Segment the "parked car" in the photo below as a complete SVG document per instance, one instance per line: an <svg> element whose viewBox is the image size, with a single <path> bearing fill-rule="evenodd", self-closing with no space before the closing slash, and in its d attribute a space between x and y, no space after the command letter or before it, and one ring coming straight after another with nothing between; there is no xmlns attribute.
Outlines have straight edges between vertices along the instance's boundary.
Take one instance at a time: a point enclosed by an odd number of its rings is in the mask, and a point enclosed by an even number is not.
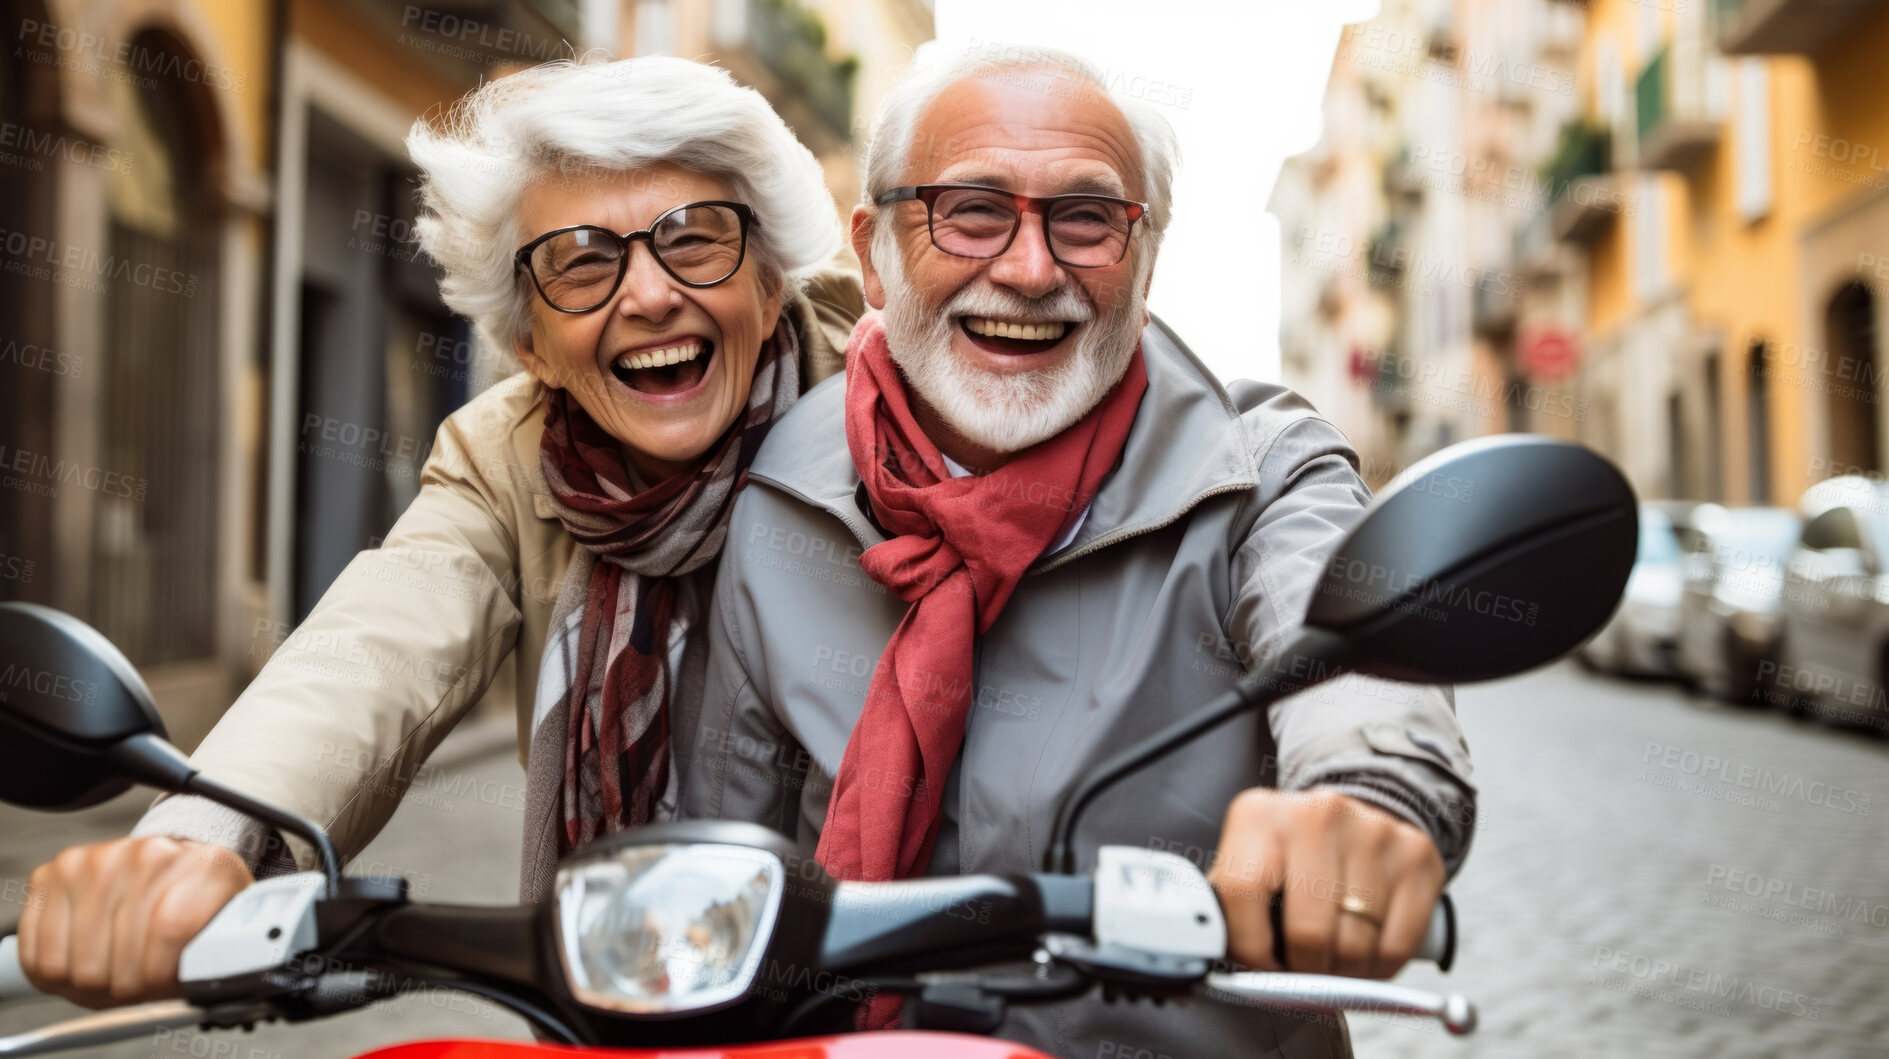
<svg viewBox="0 0 1889 1059"><path fill-rule="evenodd" d="M1606 627L1579 650L1579 660L1600 671L1624 675L1665 677L1678 675L1676 652L1683 584L1681 538L1691 533L1691 514L1698 505L1689 502L1655 501L1641 503L1639 514L1639 549L1619 607Z"/></svg>
<svg viewBox="0 0 1889 1059"><path fill-rule="evenodd" d="M1782 596L1782 622L1774 689L1796 711L1811 713L1833 722L1882 731L1889 722L1889 605L1889 485L1854 475L1821 481L1806 492L1799 506L1804 522L1799 541L1787 560Z"/></svg>
<svg viewBox="0 0 1889 1059"><path fill-rule="evenodd" d="M1694 510L1682 562L1683 583L1678 642L1678 664L1683 676L1706 692L1727 701L1759 704L1760 681L1775 672L1776 650L1785 565L1799 539L1802 523L1796 510L1776 507L1725 507L1708 503Z"/></svg>

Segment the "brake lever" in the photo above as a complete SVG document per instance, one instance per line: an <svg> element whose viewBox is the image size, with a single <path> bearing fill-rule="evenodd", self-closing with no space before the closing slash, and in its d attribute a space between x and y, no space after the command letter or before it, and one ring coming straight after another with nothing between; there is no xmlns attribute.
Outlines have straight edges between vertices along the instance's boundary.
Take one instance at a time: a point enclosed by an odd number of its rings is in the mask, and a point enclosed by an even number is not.
<svg viewBox="0 0 1889 1059"><path fill-rule="evenodd" d="M70 1051L140 1037L153 1031L201 1025L229 1028L275 1019L277 1013L272 1005L265 1003L244 1003L205 1008L183 1000L170 1000L107 1010L0 1038L0 1057L8 1059Z"/></svg>
<svg viewBox="0 0 1889 1059"><path fill-rule="evenodd" d="M1385 982L1336 976L1271 972L1208 973L1197 991L1219 993L1259 1006L1318 1012L1357 1011L1438 1019L1452 1035L1471 1034L1478 1023L1475 1005L1461 994L1437 994Z"/></svg>

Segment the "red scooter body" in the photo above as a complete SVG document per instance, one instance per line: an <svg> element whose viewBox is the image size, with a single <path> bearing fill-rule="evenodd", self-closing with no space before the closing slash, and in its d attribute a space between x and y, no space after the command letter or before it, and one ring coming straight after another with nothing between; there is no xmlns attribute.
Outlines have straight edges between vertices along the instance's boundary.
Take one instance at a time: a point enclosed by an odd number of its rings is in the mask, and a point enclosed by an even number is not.
<svg viewBox="0 0 1889 1059"><path fill-rule="evenodd" d="M904 1031L815 1037L740 1046L649 1050L643 1049L585 1048L555 1045L467 1040L442 1040L403 1044L366 1053L356 1059L584 1059L1049 1059L1044 1053L1010 1042L960 1034Z"/></svg>

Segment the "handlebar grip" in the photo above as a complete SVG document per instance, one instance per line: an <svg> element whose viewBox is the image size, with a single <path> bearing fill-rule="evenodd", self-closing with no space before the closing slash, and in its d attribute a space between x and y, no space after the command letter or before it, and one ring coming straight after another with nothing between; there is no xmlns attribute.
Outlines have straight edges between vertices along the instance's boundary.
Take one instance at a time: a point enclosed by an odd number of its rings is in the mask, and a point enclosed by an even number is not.
<svg viewBox="0 0 1889 1059"><path fill-rule="evenodd" d="M1434 961L1440 970L1446 972L1451 969L1455 955L1457 927L1453 901L1447 892L1439 895L1423 938L1412 958ZM1287 968L1283 922L1283 894L1275 893L1271 898L1269 909L1275 963L1281 968Z"/></svg>
<svg viewBox="0 0 1889 1059"><path fill-rule="evenodd" d="M26 979L20 964L17 936L9 935L0 939L0 1002L44 995Z"/></svg>

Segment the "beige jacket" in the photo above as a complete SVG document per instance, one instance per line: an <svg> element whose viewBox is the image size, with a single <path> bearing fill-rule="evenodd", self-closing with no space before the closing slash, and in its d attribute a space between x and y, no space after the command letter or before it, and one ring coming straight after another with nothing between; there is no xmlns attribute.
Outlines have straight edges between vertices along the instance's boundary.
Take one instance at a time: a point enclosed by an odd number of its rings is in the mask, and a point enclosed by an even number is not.
<svg viewBox="0 0 1889 1059"><path fill-rule="evenodd" d="M514 660L520 762L526 761L538 672L551 612L575 546L554 512L539 460L544 410L536 381L521 372L473 399L443 422L422 471L422 489L377 549L363 551L343 570L302 625L284 635L269 661L191 758L206 776L325 825L345 862L372 840L414 783L451 788L453 777L430 775L421 764L484 694L508 659ZM223 845L242 854L253 869L288 870L287 853L302 870L315 866L314 850L295 838L284 847L271 829L198 797L163 798L138 824L133 835L164 834ZM843 368L845 342L864 307L856 268L836 267L818 276L797 302L802 328L802 386L809 387ZM523 790L497 792L523 809Z"/></svg>

